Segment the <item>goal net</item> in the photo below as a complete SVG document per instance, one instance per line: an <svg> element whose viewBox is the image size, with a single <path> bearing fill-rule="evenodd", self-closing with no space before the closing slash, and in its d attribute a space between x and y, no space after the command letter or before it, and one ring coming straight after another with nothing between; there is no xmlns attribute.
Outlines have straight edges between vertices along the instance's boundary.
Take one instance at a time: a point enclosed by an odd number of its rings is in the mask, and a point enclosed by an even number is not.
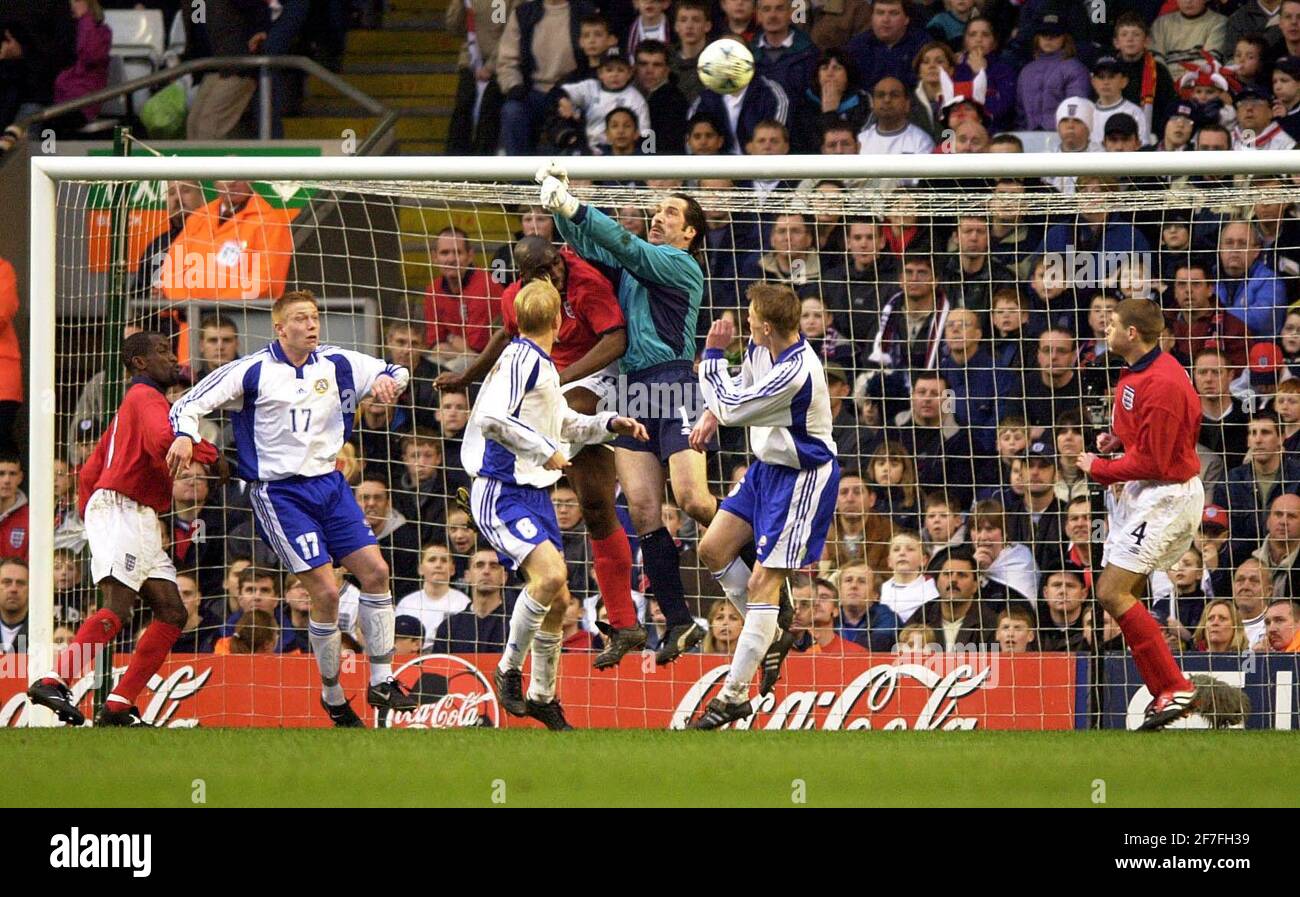
<svg viewBox="0 0 1300 897"><path fill-rule="evenodd" d="M790 285L801 299L800 330L826 368L841 478L825 554L790 580L798 640L774 694L757 700L748 728L1132 728L1150 699L1122 635L1094 598L1114 497L1079 467L1108 424L1122 362L1106 345L1105 330L1117 302L1136 296L1160 305L1167 325L1160 343L1191 375L1203 409L1199 454L1207 506L1192 547L1148 578L1145 601L1185 671L1244 688L1253 706L1220 708L1218 722L1291 728L1294 663L1268 613L1271 596L1290 597L1300 533L1300 325L1300 222L1287 154L1219 153L1212 167L1200 153L1070 160L1055 156L632 159L569 159L573 194L642 239L663 196L680 190L699 200L708 221L700 260L707 284L694 326L698 350L712 321L730 316L739 330L727 357L738 366L748 330L746 288L762 280ZM389 563L398 623L398 676L420 695L421 710L368 721L389 726L522 725L499 709L490 682L521 582L502 568L454 496L467 483L459 448L478 384L441 390L433 381L471 367L501 324L501 295L517 277L511 246L524 235L560 241L529 174L538 159L36 160L33 181L33 394L48 396L46 417L33 414L31 584L33 668L97 606L76 479L129 385L120 356L122 337L142 327L169 336L186 376L166 393L172 402L217 367L273 341L270 304L287 290L309 289L321 303L323 342L384 357L412 369L412 385L394 406L361 399L339 463ZM158 725L326 725L306 632L308 596L255 531L247 482L195 466L177 479L162 527L189 616L180 644L139 702L146 719ZM665 493L662 520L677 542L688 606L709 632L700 650L660 669L649 654L628 656L615 671L592 670L604 613L578 495L563 479L550 494L563 536L573 606L566 616L558 695L575 726L680 726L716 695L743 622L695 553L703 528ZM745 430L725 427L706 462L711 493L727 496L752 462ZM366 688L364 644L354 626L357 589L341 571L341 625L353 639L342 682L350 698ZM632 590L653 646L664 630L623 499L619 502L634 557ZM138 608L114 646L113 674L119 676L150 614ZM226 412L203 424L234 470L239 450ZM8 720L49 724L6 679ZM614 410L635 412L635 385L621 380ZM590 258L615 291L623 270ZM95 681L71 683L89 710Z"/></svg>

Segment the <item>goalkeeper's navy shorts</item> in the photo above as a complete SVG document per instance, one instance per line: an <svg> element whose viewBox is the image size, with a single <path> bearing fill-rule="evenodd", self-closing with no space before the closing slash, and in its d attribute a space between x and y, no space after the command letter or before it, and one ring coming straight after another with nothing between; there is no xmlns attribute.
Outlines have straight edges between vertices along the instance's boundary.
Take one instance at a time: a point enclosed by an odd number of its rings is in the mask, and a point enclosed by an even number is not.
<svg viewBox="0 0 1300 897"><path fill-rule="evenodd" d="M252 484L250 496L258 534L274 552L286 569L299 573L339 561L355 551L378 543L343 474L336 471L325 475L308 477L299 476L277 481L260 481Z"/></svg>
<svg viewBox="0 0 1300 897"><path fill-rule="evenodd" d="M690 448L689 437L704 408L695 374L689 362L671 362L620 377L617 402L609 401L601 406L601 410L614 410L623 416L633 417L645 426L649 435L649 442L642 442L627 436L616 437L610 444L616 447L654 453L661 462L666 462L672 455ZM716 435L706 447L710 450L718 450Z"/></svg>

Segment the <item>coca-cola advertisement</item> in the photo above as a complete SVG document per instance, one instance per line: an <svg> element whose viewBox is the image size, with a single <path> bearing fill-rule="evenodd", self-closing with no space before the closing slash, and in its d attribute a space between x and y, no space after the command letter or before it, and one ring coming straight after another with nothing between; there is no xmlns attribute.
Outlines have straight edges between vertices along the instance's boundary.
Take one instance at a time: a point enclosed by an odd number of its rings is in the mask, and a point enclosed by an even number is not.
<svg viewBox="0 0 1300 897"><path fill-rule="evenodd" d="M756 702L754 715L733 727L757 729L881 730L1068 729L1076 725L1078 658L1063 654L917 655L791 656L774 693ZM330 725L318 702L320 687L314 659L304 655L264 656L175 655L160 670L138 701L144 721L160 727L233 726L294 727ZM727 656L688 654L667 668L656 668L652 656L628 656L615 671L594 672L589 653L562 655L558 691L570 722L580 728L681 728L716 695L728 670ZM433 655L400 659L394 673L421 701L416 711L368 715L369 725L414 728L540 726L535 721L514 719L501 711L490 682L499 654ZM0 726L27 725L26 671L6 669L0 680ZM360 713L368 677L364 657L346 658L340 682ZM72 684L79 699L95 687L92 675ZM121 676L130 657L117 656L113 676Z"/></svg>

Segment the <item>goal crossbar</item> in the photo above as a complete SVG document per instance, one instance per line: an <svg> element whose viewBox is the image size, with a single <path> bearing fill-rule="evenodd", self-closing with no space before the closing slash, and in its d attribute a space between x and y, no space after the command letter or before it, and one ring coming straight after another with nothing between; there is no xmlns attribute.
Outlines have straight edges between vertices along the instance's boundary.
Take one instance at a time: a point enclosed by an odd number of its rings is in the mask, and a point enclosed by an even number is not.
<svg viewBox="0 0 1300 897"><path fill-rule="evenodd" d="M1266 151L1111 153L1034 153L847 155L825 156L684 156L564 157L560 160L571 177L583 179L650 179L719 177L750 180L816 178L864 179L877 178L1047 177L1051 176L1262 175L1300 171L1300 150ZM508 181L529 180L554 157L220 157L163 157L57 157L32 159L33 176L53 180L211 178L217 173L232 179L271 180L333 179L350 180L429 180Z"/></svg>

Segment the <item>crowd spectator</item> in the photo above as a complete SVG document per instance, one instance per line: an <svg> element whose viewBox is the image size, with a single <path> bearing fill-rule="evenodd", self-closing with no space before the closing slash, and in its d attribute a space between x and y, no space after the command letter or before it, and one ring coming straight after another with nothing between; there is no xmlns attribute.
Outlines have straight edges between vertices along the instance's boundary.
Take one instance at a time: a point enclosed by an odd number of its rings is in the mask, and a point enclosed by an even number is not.
<svg viewBox="0 0 1300 897"><path fill-rule="evenodd" d="M975 503L970 524L970 539L978 568L982 576L994 583L1004 586L1009 592L1009 600L1028 601L1027 596L1037 596L1039 572L1031 550L1027 545L1009 541L1006 515L1002 505L995 501L986 500Z"/></svg>
<svg viewBox="0 0 1300 897"><path fill-rule="evenodd" d="M1258 235L1248 221L1232 221L1224 224L1219 235L1219 277L1216 292L1222 307L1245 324L1252 336L1270 338L1281 332L1288 303L1284 287L1263 256Z"/></svg>
<svg viewBox="0 0 1300 897"><path fill-rule="evenodd" d="M252 136L252 129L241 123L258 86L255 75L243 72L209 72L202 79L187 116L187 137L191 140L218 140L233 136ZM271 8L258 0L208 0L206 10L206 34L212 57L255 55L264 49L271 25Z"/></svg>
<svg viewBox="0 0 1300 897"><path fill-rule="evenodd" d="M1046 610L1039 615L1040 623L1037 638L1039 650L1048 651L1085 651L1092 642L1091 621L1091 612L1084 607L1086 594L1082 571L1075 569L1053 571L1045 578L1041 596Z"/></svg>
<svg viewBox="0 0 1300 897"><path fill-rule="evenodd" d="M54 82L53 101L56 105L75 100L106 87L109 79L110 50L113 40L112 30L104 21L104 12L98 0L71 0L72 15L76 21L76 58L73 64L59 72ZM93 104L46 121L44 127L54 130L58 136L69 137L99 116L99 104Z"/></svg>
<svg viewBox="0 0 1300 897"><path fill-rule="evenodd" d="M509 618L513 602L506 602L506 572L492 549L481 549L474 553L469 567L470 603L464 610L446 616L435 631L430 650L439 653L470 653L499 651L504 648L509 635Z"/></svg>
<svg viewBox="0 0 1300 897"><path fill-rule="evenodd" d="M418 568L421 542L421 528L393 506L387 482L380 474L366 473L355 490L356 500L365 515L367 524L374 533L392 576L392 588L396 593L404 595L419 587L421 579Z"/></svg>
<svg viewBox="0 0 1300 897"><path fill-rule="evenodd" d="M750 46L755 59L755 75L769 78L781 86L787 97L796 102L808 91L818 50L805 30L793 24L794 6L791 0L756 0L756 15L760 31Z"/></svg>
<svg viewBox="0 0 1300 897"><path fill-rule="evenodd" d="M677 41L670 53L669 65L677 86L689 103L693 103L701 89L697 66L698 55L708 43L711 25L710 20L710 4L704 0L679 0L674 9L673 30Z"/></svg>
<svg viewBox="0 0 1300 897"><path fill-rule="evenodd" d="M644 40L638 45L635 54L636 85L648 108L649 128L653 136L653 152L679 154L685 152L685 128L690 101L682 90L670 80L670 50L666 44L657 40Z"/></svg>
<svg viewBox="0 0 1300 897"><path fill-rule="evenodd" d="M1244 632L1246 646L1257 645L1265 635L1265 619L1268 602L1273 596L1271 570L1256 557L1248 557L1236 567L1232 580L1232 598Z"/></svg>
<svg viewBox="0 0 1300 897"><path fill-rule="evenodd" d="M1194 633L1192 642L1194 650L1221 653L1242 653L1249 647L1240 615L1233 600L1229 599L1216 599L1208 602Z"/></svg>
<svg viewBox="0 0 1300 897"><path fill-rule="evenodd" d="M1300 462L1284 456L1280 423L1274 411L1266 410L1251 415L1247 428L1247 451L1245 463L1228 470L1226 480L1216 488L1214 503L1229 510L1231 539L1229 546L1229 556L1235 564L1253 551L1267 531L1266 517L1272 504L1280 494L1300 494Z"/></svg>
<svg viewBox="0 0 1300 897"><path fill-rule="evenodd" d="M996 638L999 608L981 595L979 575L973 553L966 545L943 550L929 561L928 570L934 577L937 599L928 602L915 612L909 623L924 623L942 639L939 643L944 651L960 650L965 646L981 646L991 644Z"/></svg>
<svg viewBox="0 0 1300 897"><path fill-rule="evenodd" d="M794 606L794 619L790 628L796 635L795 650L815 655L841 656L865 653L865 649L858 643L843 638L837 628L837 623L840 607L834 586L820 579L815 581L805 575L798 575L790 580L790 591Z"/></svg>
<svg viewBox="0 0 1300 897"><path fill-rule="evenodd" d="M180 572L177 576L177 587L187 614L186 620L182 627L182 632L172 649L174 654L189 654L212 653L216 642L220 636L221 622L205 613L205 604L197 576L190 572Z"/></svg>
<svg viewBox="0 0 1300 897"><path fill-rule="evenodd" d="M886 75L875 82L871 92L872 118L869 124L858 134L859 152L865 155L904 153L922 154L932 152L936 146L930 134L910 120L911 114L911 100L903 80L893 75Z"/></svg>
<svg viewBox="0 0 1300 897"><path fill-rule="evenodd" d="M700 648L702 653L730 655L734 653L743 623L743 618L729 600L722 598L713 601L706 614L707 632Z"/></svg>
<svg viewBox="0 0 1300 897"><path fill-rule="evenodd" d="M793 106L790 122L794 152L802 153L826 153L827 131L833 127L847 128L854 136L863 129L871 112L871 97L861 86L854 63L843 49L833 48L823 51L817 59L807 86L802 93L790 97Z"/></svg>
<svg viewBox="0 0 1300 897"><path fill-rule="evenodd" d="M909 5L903 0L877 0L871 4L871 18L869 28L850 40L845 49L854 61L861 76L863 86L872 91L885 76L897 79L901 86L916 83L912 65L917 54L929 37L919 24L912 21Z"/></svg>
<svg viewBox="0 0 1300 897"><path fill-rule="evenodd" d="M412 616L421 623L423 632L430 641L448 615L461 613L469 607L470 597L450 585L454 574L454 564L450 549L445 545L432 543L424 546L420 553L419 571L421 579L420 587L401 596L396 605L396 614Z"/></svg>
<svg viewBox="0 0 1300 897"><path fill-rule="evenodd" d="M0 561L0 654L21 654L27 651L28 626L29 574L27 563L21 557L7 557Z"/></svg>
<svg viewBox="0 0 1300 897"><path fill-rule="evenodd" d="M468 364L472 354L482 352L501 316L500 297L506 286L488 272L473 266L474 257L467 234L458 227L448 226L439 231L436 239L434 255L439 275L425 291L424 312L426 324L425 344L442 367L457 369ZM542 0L530 0L529 6Z"/></svg>
<svg viewBox="0 0 1300 897"><path fill-rule="evenodd" d="M1089 91L1089 74L1087 69L1076 57L1077 52L1074 40L1057 14L1051 14L1043 17L1033 35L1033 60L1022 69L1017 80L1017 122L1020 127L1032 130L1051 130L1060 120L1059 106L1068 98L1087 98Z"/></svg>
<svg viewBox="0 0 1300 897"><path fill-rule="evenodd" d="M638 135L651 132L650 110L642 93L632 82L634 71L632 60L622 54L618 47L612 47L601 58L594 77L560 85L568 104L561 102L559 115L584 123L587 145L592 154L609 154L601 149L614 141L607 140L608 120L615 110L625 109L634 115L634 132Z"/></svg>
<svg viewBox="0 0 1300 897"><path fill-rule="evenodd" d="M76 58L77 28L68 0L25 0L20 3L8 3L0 14L0 128L5 128L16 120L37 112L52 103L57 74L75 63ZM0 143L0 150L8 147Z"/></svg>
<svg viewBox="0 0 1300 897"><path fill-rule="evenodd" d="M1177 9L1156 18L1151 30L1151 49L1163 58L1175 80L1187 71L1192 63L1201 61L1202 53L1214 53L1222 57L1230 54L1230 50L1225 51L1227 36L1227 17L1209 8L1209 0L1177 0Z"/></svg>
<svg viewBox="0 0 1300 897"><path fill-rule="evenodd" d="M15 452L0 452L0 550L5 557L16 558L26 561L30 534L28 497L21 488L25 475L21 459Z"/></svg>
<svg viewBox="0 0 1300 897"><path fill-rule="evenodd" d="M527 0L511 10L497 47L496 79L504 100L501 112L501 146L508 156L530 155L535 146L539 128L546 113L549 91L589 61L579 40L585 18L597 10L584 0Z"/></svg>
<svg viewBox="0 0 1300 897"><path fill-rule="evenodd" d="M502 93L496 78L498 49L506 24L518 4L518 0L449 0L445 17L446 28L450 33L467 36L457 59L458 76L455 103L448 129L447 152L456 155L493 155L499 140Z"/></svg>
<svg viewBox="0 0 1300 897"><path fill-rule="evenodd" d="M410 655L422 653L426 636L425 629L418 618L402 614L394 618L394 655Z"/></svg>
<svg viewBox="0 0 1300 897"><path fill-rule="evenodd" d="M1269 604L1265 617L1265 638L1259 645L1255 646L1256 650L1285 653L1300 653L1300 604L1290 598L1279 598Z"/></svg>

